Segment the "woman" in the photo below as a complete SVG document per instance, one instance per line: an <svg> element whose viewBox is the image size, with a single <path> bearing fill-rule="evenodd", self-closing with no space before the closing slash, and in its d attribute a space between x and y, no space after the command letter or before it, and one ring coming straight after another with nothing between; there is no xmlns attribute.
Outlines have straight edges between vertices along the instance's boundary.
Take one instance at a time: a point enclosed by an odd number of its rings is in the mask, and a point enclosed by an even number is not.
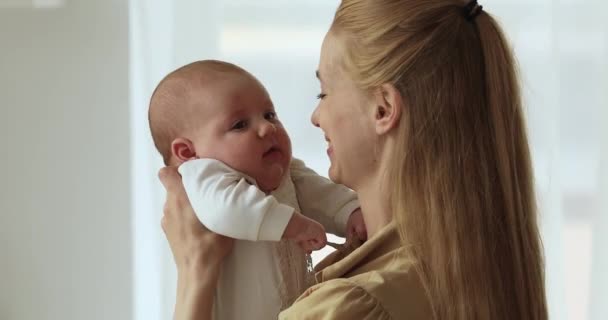
<svg viewBox="0 0 608 320"><path fill-rule="evenodd" d="M320 100L311 121L323 131L329 144L330 178L355 190L359 195L369 240L358 248L343 248L320 263L319 281L278 317L285 319L546 319L542 250L537 226L531 164L519 91L512 54L497 23L476 1L465 3L458 0L342 0L322 47L318 73L321 84ZM174 169L166 168L159 173L168 193L163 226L175 256L179 277L176 319L206 319L211 311L213 289L224 258L230 250L231 240L209 233L194 217Z"/></svg>

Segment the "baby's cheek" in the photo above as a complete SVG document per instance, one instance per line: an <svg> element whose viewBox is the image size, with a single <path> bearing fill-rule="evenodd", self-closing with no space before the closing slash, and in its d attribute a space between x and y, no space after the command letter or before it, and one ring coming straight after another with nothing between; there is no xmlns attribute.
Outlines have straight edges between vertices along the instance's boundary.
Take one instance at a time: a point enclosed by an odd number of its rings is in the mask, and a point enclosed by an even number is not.
<svg viewBox="0 0 608 320"><path fill-rule="evenodd" d="M285 130L283 128L282 130L281 139L283 140L282 142L286 148L288 148L291 152L291 141L289 136Z"/></svg>
<svg viewBox="0 0 608 320"><path fill-rule="evenodd" d="M291 141L286 131L282 128L280 131L279 137L278 138L280 146L281 144L281 149L285 152L288 159L287 164L291 161L292 154L292 150Z"/></svg>
<svg viewBox="0 0 608 320"><path fill-rule="evenodd" d="M234 162L233 168L236 170L246 174L250 176L254 177L257 170L257 167L252 155L247 153L241 153L234 155L233 164Z"/></svg>
<svg viewBox="0 0 608 320"><path fill-rule="evenodd" d="M252 156L246 152L244 152L243 148L229 148L223 147L221 151L217 153L215 159L223 162L227 165L233 169L246 174L250 175L251 171L251 163Z"/></svg>

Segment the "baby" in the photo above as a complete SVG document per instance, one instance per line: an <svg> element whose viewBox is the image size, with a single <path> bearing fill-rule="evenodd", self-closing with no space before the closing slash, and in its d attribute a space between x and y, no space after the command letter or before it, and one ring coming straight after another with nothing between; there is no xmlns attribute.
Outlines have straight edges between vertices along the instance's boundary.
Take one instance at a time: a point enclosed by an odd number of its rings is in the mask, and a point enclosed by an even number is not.
<svg viewBox="0 0 608 320"><path fill-rule="evenodd" d="M302 161L292 158L290 140L276 114L271 100L266 90L254 76L237 66L224 62L208 60L191 63L174 71L164 78L157 87L150 100L149 119L153 140L166 165L178 165L186 192L194 210L203 224L212 231L237 239L232 253L225 261L216 292L214 319L275 319L280 311L291 304L313 281L310 258L307 254L326 245L325 231L352 238L356 234L362 237L364 226L356 195L349 188L334 184L307 168Z"/></svg>

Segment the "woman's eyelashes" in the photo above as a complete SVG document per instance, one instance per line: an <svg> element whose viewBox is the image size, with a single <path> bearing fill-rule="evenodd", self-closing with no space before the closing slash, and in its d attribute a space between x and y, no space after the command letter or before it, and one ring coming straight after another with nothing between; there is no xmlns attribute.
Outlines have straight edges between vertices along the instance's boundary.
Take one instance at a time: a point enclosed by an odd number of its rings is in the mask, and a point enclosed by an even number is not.
<svg viewBox="0 0 608 320"><path fill-rule="evenodd" d="M320 92L317 96L317 99L321 99L320 100L326 97L328 95L326 94L321 92L321 94Z"/></svg>

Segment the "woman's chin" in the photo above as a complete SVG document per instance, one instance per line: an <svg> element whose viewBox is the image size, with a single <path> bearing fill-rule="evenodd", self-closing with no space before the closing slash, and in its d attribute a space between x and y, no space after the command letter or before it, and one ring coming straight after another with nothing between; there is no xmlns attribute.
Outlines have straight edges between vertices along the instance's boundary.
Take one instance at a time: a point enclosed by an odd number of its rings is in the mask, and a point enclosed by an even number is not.
<svg viewBox="0 0 608 320"><path fill-rule="evenodd" d="M328 172L328 176L331 181L335 183L340 184L342 183L339 175L338 172L337 168L332 164L329 169Z"/></svg>
<svg viewBox="0 0 608 320"><path fill-rule="evenodd" d="M333 165L329 167L328 175L329 179L333 182L337 184L341 184L351 189L355 189L353 188L353 184L352 182L354 181L352 176L350 176L352 178L348 178L349 176L344 174L345 172L341 170Z"/></svg>

